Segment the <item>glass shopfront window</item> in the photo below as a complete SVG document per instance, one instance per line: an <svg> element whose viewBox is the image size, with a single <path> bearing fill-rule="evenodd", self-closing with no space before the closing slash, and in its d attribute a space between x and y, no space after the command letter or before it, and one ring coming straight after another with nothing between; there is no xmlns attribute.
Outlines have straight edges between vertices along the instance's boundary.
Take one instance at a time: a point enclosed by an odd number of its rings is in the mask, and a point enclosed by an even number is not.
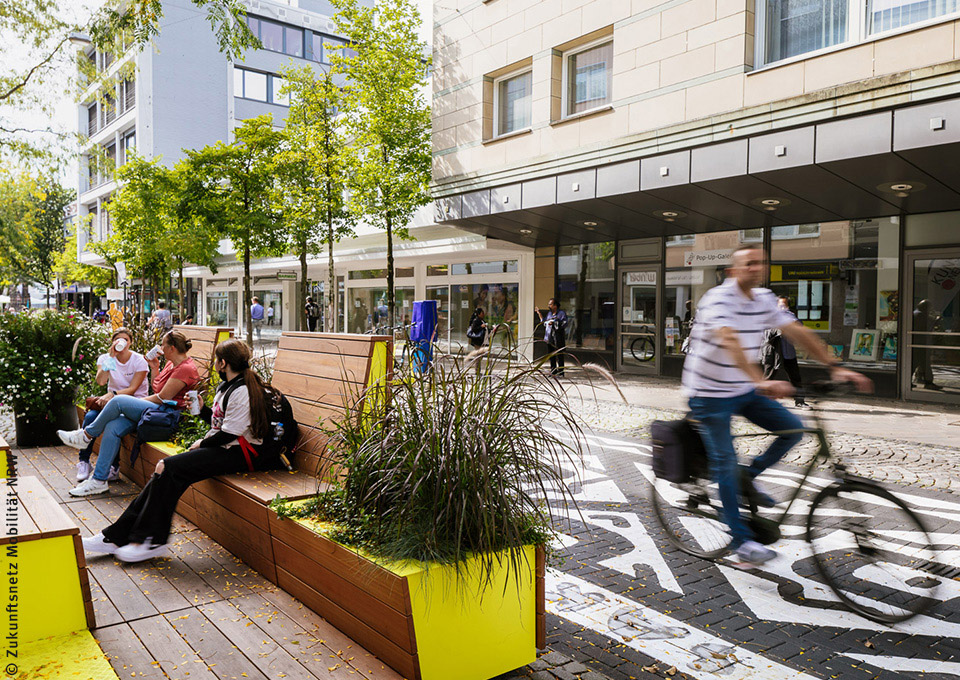
<svg viewBox="0 0 960 680"><path fill-rule="evenodd" d="M795 236L772 239L771 249L770 288L777 294L788 298L791 308L801 323L818 333L830 349L832 355L847 364L875 370L895 371L898 357L899 303L899 264L900 230L896 217L823 223L796 230ZM802 348L796 348L801 362L806 360Z"/></svg>
<svg viewBox="0 0 960 680"><path fill-rule="evenodd" d="M443 285L441 286L430 286L426 287L426 300L437 300L438 313L436 343L445 351L450 352L450 295L449 286Z"/></svg>
<svg viewBox="0 0 960 680"><path fill-rule="evenodd" d="M374 331L378 328L387 326L389 322L387 287L358 288L349 288L348 331L354 333L362 333ZM397 325L410 323L414 293L414 287L395 287L395 321Z"/></svg>
<svg viewBox="0 0 960 680"><path fill-rule="evenodd" d="M669 355L686 354L688 338L698 303L706 291L723 282L726 269L734 252L745 245L756 246L762 242L762 231L758 237L757 230L738 230L724 232L668 237L665 244L664 321L663 338L664 354Z"/></svg>
<svg viewBox="0 0 960 680"><path fill-rule="evenodd" d="M557 286L559 302L566 312L570 321L567 331L567 348L611 353L614 349L616 321L616 301L615 242L599 243L559 247L557 255Z"/></svg>
<svg viewBox="0 0 960 680"><path fill-rule="evenodd" d="M213 326L237 327L237 293L234 291L224 291L222 292L208 292L206 296L206 325Z"/></svg>
<svg viewBox="0 0 960 680"><path fill-rule="evenodd" d="M483 283L479 284L456 284L451 286L450 339L451 348L455 347L470 348L466 333L472 313L478 307L484 310L488 331L493 331L493 326L499 326L492 337L488 336L487 340L493 345L515 350L517 346L517 328L519 293L519 283Z"/></svg>

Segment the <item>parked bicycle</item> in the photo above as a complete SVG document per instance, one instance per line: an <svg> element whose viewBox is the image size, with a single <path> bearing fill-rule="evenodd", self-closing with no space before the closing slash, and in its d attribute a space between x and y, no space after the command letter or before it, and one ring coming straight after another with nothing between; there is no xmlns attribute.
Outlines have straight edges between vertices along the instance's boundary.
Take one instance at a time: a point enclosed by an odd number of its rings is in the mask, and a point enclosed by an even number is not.
<svg viewBox="0 0 960 680"><path fill-rule="evenodd" d="M935 594L942 578L958 578L960 571L938 560L939 554L923 522L903 500L873 481L851 474L830 446L817 409L811 411L815 426L799 430L817 437L818 448L778 517L778 509L760 510L754 502L748 503L749 524L760 542L770 544L780 539L782 524L808 506L804 538L811 545L816 571L845 606L870 620L885 623L901 622L926 611L936 600ZM655 514L669 541L683 552L705 559L718 560L730 553L731 539L721 515L722 510L716 484L710 478L706 459L686 461L690 480L677 484L655 478L651 497ZM806 483L817 466L832 460L833 481L821 489L811 501L800 496L805 489L817 487ZM849 389L834 383L819 383L806 395L807 400ZM765 433L737 435L743 437L778 435L779 433Z"/></svg>
<svg viewBox="0 0 960 680"><path fill-rule="evenodd" d="M654 359L655 355L655 344L654 340L655 334L654 330L648 326L641 326L639 332L641 335L635 338L630 345L630 350L633 357L636 361L643 362L648 362Z"/></svg>

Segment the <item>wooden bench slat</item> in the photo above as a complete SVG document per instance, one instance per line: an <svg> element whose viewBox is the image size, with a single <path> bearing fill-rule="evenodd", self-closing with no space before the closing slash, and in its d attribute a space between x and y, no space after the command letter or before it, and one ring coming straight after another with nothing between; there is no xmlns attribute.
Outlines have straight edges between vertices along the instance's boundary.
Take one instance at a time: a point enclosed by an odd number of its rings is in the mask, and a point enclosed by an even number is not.
<svg viewBox="0 0 960 680"><path fill-rule="evenodd" d="M367 358L342 355L334 356L311 352L295 350L285 350L278 353L274 365L274 372L284 372L308 375L316 377L365 385Z"/></svg>
<svg viewBox="0 0 960 680"><path fill-rule="evenodd" d="M71 534L79 534L79 529L36 477L21 477L17 483L17 495L20 499L21 507L29 514L39 533L41 538L46 538Z"/></svg>
<svg viewBox="0 0 960 680"><path fill-rule="evenodd" d="M352 405L363 395L360 386L305 375L281 372L281 373L274 372L271 384L285 394L295 394L338 409L342 412L345 397Z"/></svg>
<svg viewBox="0 0 960 680"><path fill-rule="evenodd" d="M21 498L21 506L16 513L16 524L11 524L5 520L3 523L3 534L0 540L0 545L10 543L12 537L16 537L18 541L26 540L29 536L39 537L40 531L36 523L31 516ZM9 487L8 480L0 480L0 491L5 499L9 493L8 489ZM19 483L28 478L22 477L15 483ZM9 531L15 527L16 533ZM50 503L55 503L51 496ZM17 496L21 497L18 491Z"/></svg>
<svg viewBox="0 0 960 680"><path fill-rule="evenodd" d="M381 336L361 336L342 334L294 333L284 332L281 336L278 346L279 350L300 350L331 355L345 355L365 358L369 355L371 340L389 341L389 338Z"/></svg>

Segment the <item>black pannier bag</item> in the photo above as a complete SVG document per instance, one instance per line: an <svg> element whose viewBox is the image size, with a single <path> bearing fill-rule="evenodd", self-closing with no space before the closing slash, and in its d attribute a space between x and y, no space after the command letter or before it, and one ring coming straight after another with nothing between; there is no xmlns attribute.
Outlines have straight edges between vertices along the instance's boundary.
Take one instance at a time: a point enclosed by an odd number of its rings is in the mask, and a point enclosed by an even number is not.
<svg viewBox="0 0 960 680"><path fill-rule="evenodd" d="M694 425L688 418L676 421L653 421L651 425L651 442L653 450L653 469L656 477L674 483L686 483L693 477L706 478L709 469L706 450L701 438Z"/></svg>

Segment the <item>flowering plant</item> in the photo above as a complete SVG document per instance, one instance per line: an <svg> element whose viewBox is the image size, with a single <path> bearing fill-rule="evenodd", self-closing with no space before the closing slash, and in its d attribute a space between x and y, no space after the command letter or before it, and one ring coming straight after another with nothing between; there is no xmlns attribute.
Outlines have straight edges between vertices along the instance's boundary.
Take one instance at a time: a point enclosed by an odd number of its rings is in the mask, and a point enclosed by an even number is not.
<svg viewBox="0 0 960 680"><path fill-rule="evenodd" d="M105 328L82 315L72 311L45 311L0 312L0 405L12 408L16 416L39 417L50 414L53 409L73 401L77 387L89 382L91 373L95 370L96 358L107 347L108 337Z"/></svg>

